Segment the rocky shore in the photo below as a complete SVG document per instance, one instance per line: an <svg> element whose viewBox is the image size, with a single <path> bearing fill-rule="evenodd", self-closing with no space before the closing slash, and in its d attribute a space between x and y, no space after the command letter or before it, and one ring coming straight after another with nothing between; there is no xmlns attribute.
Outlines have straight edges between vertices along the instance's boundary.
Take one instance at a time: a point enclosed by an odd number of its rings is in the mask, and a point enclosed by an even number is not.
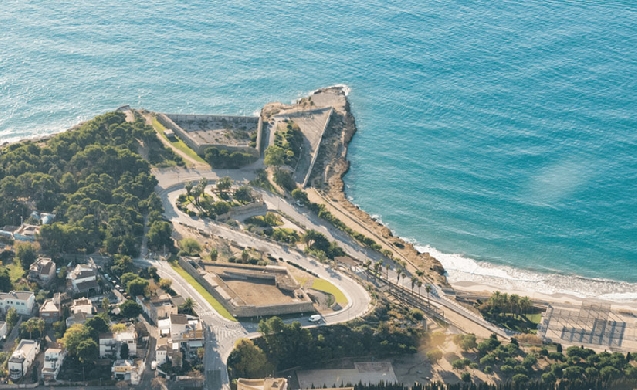
<svg viewBox="0 0 637 390"><path fill-rule="evenodd" d="M352 216L351 220L361 225L357 230L375 240L386 249L392 251L394 259L403 260L410 272L414 273L418 270L423 271L425 275L435 283L449 287L442 264L428 253L419 253L411 243L393 235L389 228L383 225L357 206L349 201L344 191L343 177L348 171L350 163L347 159L348 146L357 130L355 120L350 108L346 93L345 87L331 87L315 91L310 97L314 101L322 101L318 97L322 95L332 95L330 100L337 103L332 105L335 109L332 119L323 139L323 143L317 163L312 173L312 181L313 187L318 189L325 201L345 214Z"/></svg>

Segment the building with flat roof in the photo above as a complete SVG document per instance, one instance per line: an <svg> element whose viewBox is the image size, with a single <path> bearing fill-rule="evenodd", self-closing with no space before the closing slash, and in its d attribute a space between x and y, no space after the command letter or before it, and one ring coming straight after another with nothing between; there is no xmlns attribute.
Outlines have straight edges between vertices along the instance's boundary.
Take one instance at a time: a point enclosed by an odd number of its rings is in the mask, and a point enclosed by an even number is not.
<svg viewBox="0 0 637 390"><path fill-rule="evenodd" d="M44 362L41 374L42 374L42 378L46 381L51 381L56 380L63 362L66 355L65 350L61 347L56 347L54 348L49 348L45 351L44 356Z"/></svg>
<svg viewBox="0 0 637 390"><path fill-rule="evenodd" d="M39 343L33 340L26 339L22 339L10 358L8 362L8 366L10 377L14 381L19 379L26 374L35 359L35 358L40 351Z"/></svg>

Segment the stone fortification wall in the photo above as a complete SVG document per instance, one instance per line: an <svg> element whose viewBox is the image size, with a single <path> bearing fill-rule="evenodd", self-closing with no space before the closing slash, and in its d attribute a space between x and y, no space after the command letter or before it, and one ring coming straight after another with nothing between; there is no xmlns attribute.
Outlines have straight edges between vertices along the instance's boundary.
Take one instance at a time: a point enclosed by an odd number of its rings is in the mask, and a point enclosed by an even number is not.
<svg viewBox="0 0 637 390"><path fill-rule="evenodd" d="M319 151L321 144L322 139L325 133L325 132L329 125L333 115L334 109L330 108L327 119L321 133L321 140L314 153L312 157L311 162L303 182L302 186L304 189L307 185L312 173L315 164L319 155Z"/></svg>
<svg viewBox="0 0 637 390"><path fill-rule="evenodd" d="M257 125L259 120L259 116L242 116L220 115L207 115L173 114L164 114L169 117L174 121L218 121L225 120L237 124L244 123Z"/></svg>
<svg viewBox="0 0 637 390"><path fill-rule="evenodd" d="M257 143L257 149L251 147L246 144L234 145L219 143L208 143L200 142L192 137L188 131L179 126L176 122L183 121L211 120L220 121L224 119L234 124L241 124L243 123L253 125L257 128L257 137L258 137L259 127L262 127L262 121L260 117L229 116L205 115L189 115L156 113L157 120L165 127L172 130L186 145L195 151L200 156L205 157L205 153L208 148L215 147L219 149L225 149L231 152L240 152L249 153L258 157L260 154L258 141Z"/></svg>
<svg viewBox="0 0 637 390"><path fill-rule="evenodd" d="M263 306L239 305L234 302L239 302L232 298L215 283L207 279L211 279L203 276L207 271L197 269L190 264L191 263L182 257L178 261L180 266L196 280L235 317L251 317L315 312L312 301L305 301ZM255 267L247 266L242 268L263 271L263 267ZM211 263L203 263L202 266L223 266ZM274 272L281 272L281 270L275 269Z"/></svg>
<svg viewBox="0 0 637 390"><path fill-rule="evenodd" d="M248 214L252 214L265 215L267 211L267 207L266 203L262 201L254 202L245 205L232 207L227 213L223 214L217 216L217 220L225 220L238 217L237 216Z"/></svg>

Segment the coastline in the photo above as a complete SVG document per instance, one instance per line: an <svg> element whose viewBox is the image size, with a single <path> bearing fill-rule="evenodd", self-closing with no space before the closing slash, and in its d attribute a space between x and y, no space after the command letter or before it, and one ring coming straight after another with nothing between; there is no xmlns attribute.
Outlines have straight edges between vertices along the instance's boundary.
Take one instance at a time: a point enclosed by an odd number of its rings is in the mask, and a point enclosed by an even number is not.
<svg viewBox="0 0 637 390"><path fill-rule="evenodd" d="M390 229L351 201L345 192L344 177L350 168L350 162L347 158L348 146L357 130L347 97L342 117L342 132L340 152L332 157L326 177L327 188L322 199L324 203L336 209L346 216L352 216L351 222L359 225L363 232L373 232L375 236L382 239L383 248L392 250L396 258L404 258L413 266L409 269L412 273L417 269L423 270L437 283L445 287L451 287L461 292L488 295L496 290L528 296L535 301L570 304L584 302L598 302L634 308L637 298L637 283L632 283L606 279L593 279L575 275L528 270L476 260L453 254L445 254L430 246L411 242L394 234ZM325 88L312 92L312 94L330 89Z"/></svg>
<svg viewBox="0 0 637 390"><path fill-rule="evenodd" d="M344 177L350 168L350 162L347 158L348 147L357 130L355 121L347 97L348 87L343 84L311 91L309 96L327 91L341 93L344 98L344 105L337 110L340 121L336 120L330 127L331 136L336 139L339 145L334 155L323 156L326 161L324 169L327 187L323 194L316 192L322 202L329 207L345 216L345 221L359 226L358 230L375 239L379 237L378 243L394 253L394 258L405 260L408 264L409 271L413 273L418 269L425 271L434 283L463 292L486 295L496 290L528 296L537 301L572 303L586 301L594 301L635 307L637 303L637 284L607 279L592 279L573 274L566 274L524 269L481 261L455 254L443 253L428 245L422 245L398 236L377 218L369 214L350 200L345 192ZM82 125L82 121L65 130L3 143L0 148L12 144L25 141L42 142L58 134L76 129Z"/></svg>

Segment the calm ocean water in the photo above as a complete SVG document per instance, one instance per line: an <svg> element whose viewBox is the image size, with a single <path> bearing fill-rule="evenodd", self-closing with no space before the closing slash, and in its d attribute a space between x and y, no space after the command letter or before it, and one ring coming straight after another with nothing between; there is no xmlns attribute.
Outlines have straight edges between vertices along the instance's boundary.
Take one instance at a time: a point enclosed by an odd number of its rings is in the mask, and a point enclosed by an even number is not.
<svg viewBox="0 0 637 390"><path fill-rule="evenodd" d="M352 169L346 178L348 195L366 211L379 216L390 228L440 256L453 280L475 280L531 286L590 295L637 297L637 219L637 17L635 4L627 1L572 2L448 1L306 1L286 2L134 1L75 2L6 0L0 3L0 136L1 142L60 131L80 121L124 104L167 112L252 114L269 100L289 101L319 87L345 82L352 90L350 97L360 130L351 146ZM632 283L594 282L571 275Z"/></svg>

